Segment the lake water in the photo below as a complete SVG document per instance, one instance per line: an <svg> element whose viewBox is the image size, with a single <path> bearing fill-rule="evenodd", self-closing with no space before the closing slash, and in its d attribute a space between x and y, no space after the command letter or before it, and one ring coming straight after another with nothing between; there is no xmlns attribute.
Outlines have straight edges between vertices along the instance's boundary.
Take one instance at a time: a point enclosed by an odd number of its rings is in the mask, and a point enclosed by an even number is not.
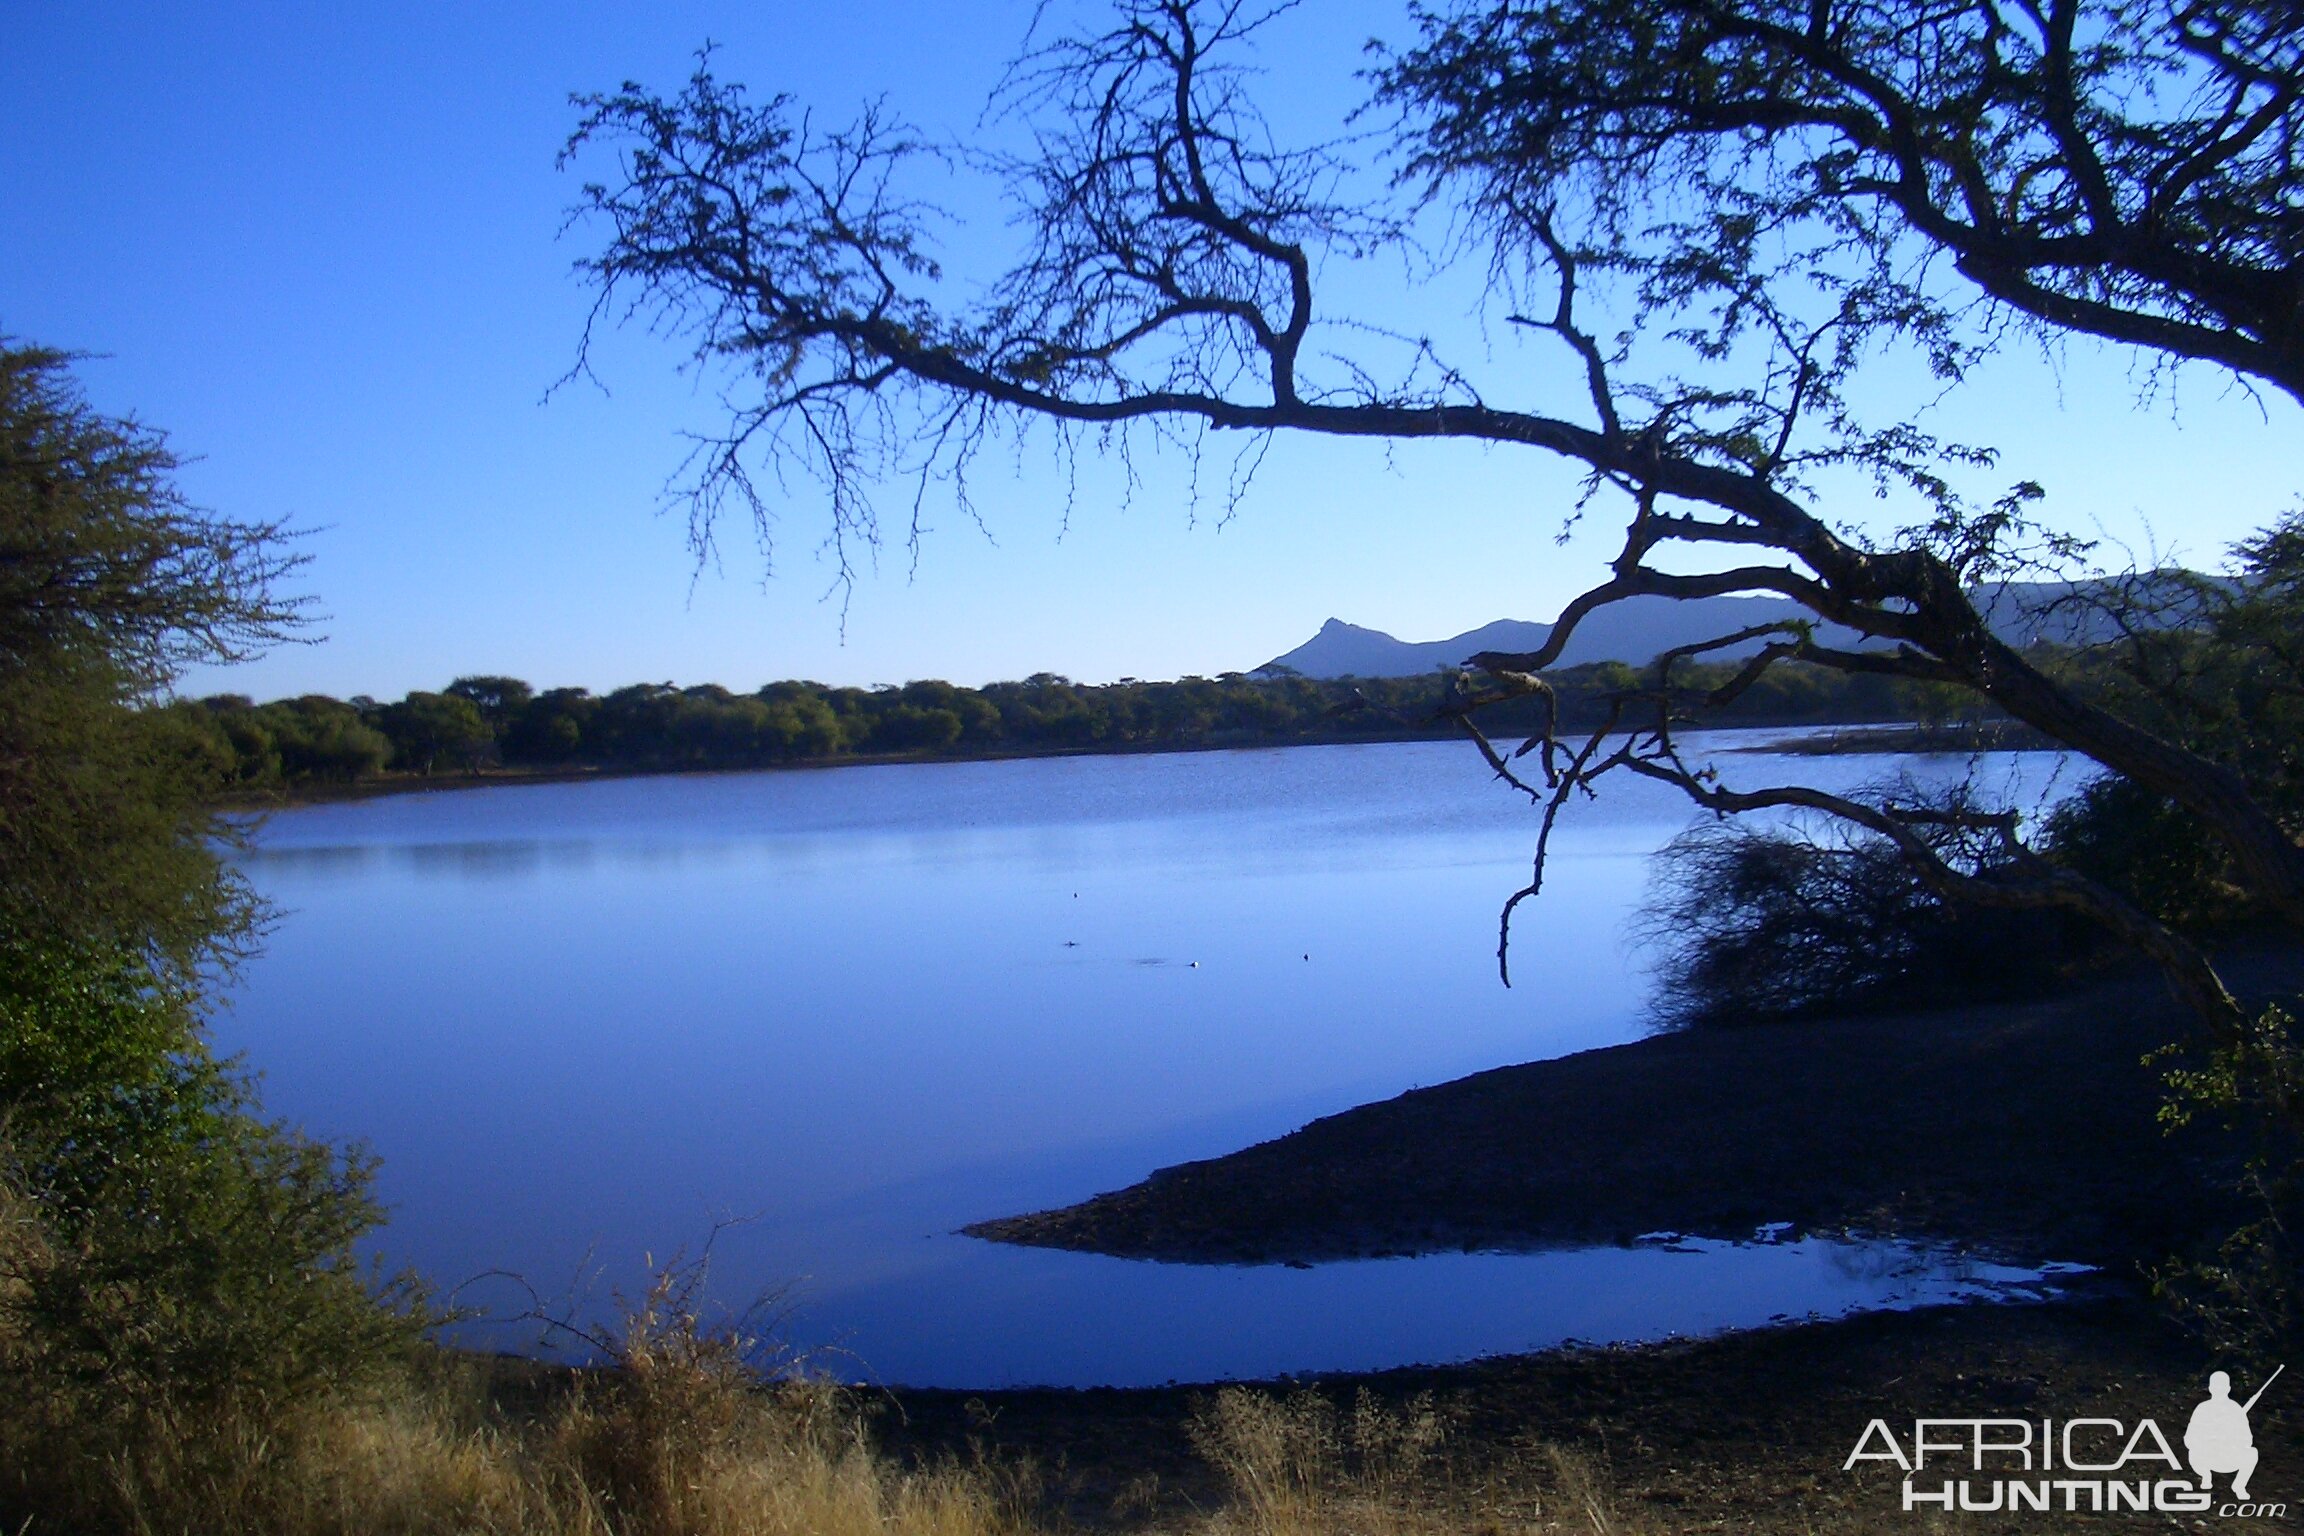
<svg viewBox="0 0 2304 1536"><path fill-rule="evenodd" d="M856 1378L917 1385L1140 1384L1441 1361L1580 1340L1647 1338L2000 1290L2023 1273L1891 1245L1761 1241L1255 1267L1168 1265L1007 1247L953 1235L966 1222L1079 1200L1180 1160L1217 1155L1360 1103L1487 1068L1625 1041L1646 1032L1646 969L1625 935L1654 851L1693 820L1673 791L1627 779L1564 818L1544 896L1520 910L1510 991L1495 975L1496 913L1525 876L1536 817L1460 743L1418 743L672 777L417 794L281 812L263 826L246 867L285 915L216 1024L219 1042L261 1070L270 1112L377 1152L392 1219L375 1248L447 1288L488 1271L515 1271L544 1298L598 1309L641 1289L648 1264L695 1251L717 1226L712 1292L731 1301L781 1287L790 1341ZM1805 779L1849 786L1895 771L1950 779L1969 759L1720 757L1738 786ZM1978 758L1981 777L2032 804L2071 788L2077 770L2049 753ZM489 1278L459 1295L502 1316L528 1305L517 1285ZM533 1327L476 1324L473 1339L527 1345Z"/></svg>

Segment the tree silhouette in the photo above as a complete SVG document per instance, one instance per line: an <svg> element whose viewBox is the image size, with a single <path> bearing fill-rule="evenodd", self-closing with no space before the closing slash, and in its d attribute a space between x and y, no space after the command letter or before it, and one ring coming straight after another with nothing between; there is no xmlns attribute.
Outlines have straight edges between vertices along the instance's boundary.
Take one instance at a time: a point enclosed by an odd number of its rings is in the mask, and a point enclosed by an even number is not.
<svg viewBox="0 0 2304 1536"><path fill-rule="evenodd" d="M1467 440L1563 456L1629 510L1608 578L1572 602L1540 650L1466 658L1478 675L1453 706L1496 771L1545 807L1532 895L1558 811L1612 772L1666 781L1717 813L1796 808L1835 815L1893 844L1938 893L1977 903L2083 912L2156 961L2218 1040L2241 1040L2247 1020L2203 952L2106 886L2036 854L2011 811L1871 801L1796 784L1737 790L1682 753L1673 729L1693 707L1727 702L1788 661L1943 685L1976 695L2183 808L2267 909L2304 927L2304 850L2234 766L2083 696L1991 631L1974 590L2075 550L2031 521L2032 484L1980 503L1955 484L1995 455L1865 417L1856 380L1867 357L1917 352L1947 382L1962 378L2010 315L2046 333L2102 336L2304 399L2304 77L2293 5L1710 0L1505 4L1420 14L1421 45L1378 64L1373 111L1388 113L1409 186L1390 196L1362 158L1368 141L1287 147L1258 114L1243 61L1286 7L1227 0L1119 0L1104 31L1037 41L1012 69L994 105L1030 128L1032 152L995 162L1023 207L1021 249L981 303L953 305L940 281L920 174L950 159L879 110L825 133L782 96L756 101L701 63L676 96L633 86L587 98L568 154L613 153L615 175L586 185L578 211L604 234L588 270L603 318L638 310L744 374L727 423L695 461L689 509L700 541L731 508L765 517L762 472L812 474L825 490L836 548L876 536L875 485L955 477L997 430L1052 421L1073 448L1125 443L1129 428L1250 433L1249 462L1271 432ZM1421 335L1323 310L1316 291L1327 263L1415 247L1420 221L1442 216L1481 246L1514 325L1546 343L1583 400L1574 415L1496 403ZM1629 597L1779 593L1874 643L1835 647L1808 621L1761 626L1665 653L1577 740L1547 723L1509 754L1477 727L1482 708L1552 694L1544 672L1593 609ZM1850 533L1828 497L1852 473L1906 495L1919 516L1883 539ZM1678 665L1753 640L1762 647L1727 683L1691 691Z"/></svg>

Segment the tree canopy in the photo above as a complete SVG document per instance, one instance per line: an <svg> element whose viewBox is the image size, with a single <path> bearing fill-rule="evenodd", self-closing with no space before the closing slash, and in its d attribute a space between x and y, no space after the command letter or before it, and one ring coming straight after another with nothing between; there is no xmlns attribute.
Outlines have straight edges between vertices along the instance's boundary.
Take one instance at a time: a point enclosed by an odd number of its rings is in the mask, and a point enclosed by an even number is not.
<svg viewBox="0 0 2304 1536"><path fill-rule="evenodd" d="M1573 196L1594 227L1614 239L1647 244L1660 190L1691 201L1701 220L1670 231L1725 269L1705 281L1757 288L1774 280L1756 264L1770 228L1803 227L1811 261L1852 261L1923 307L1937 301L1922 270L1896 259L1940 252L1972 289L2042 327L2136 344L2164 357L2206 361L2304 399L2304 25L2284 0L1918 4L1897 0L1773 3L1769 0L1559 0L1555 3L1456 7L1424 14L1422 43L1382 72L1382 89L1423 127L1415 164L1434 177L1462 181L1501 234Z"/></svg>
<svg viewBox="0 0 2304 1536"><path fill-rule="evenodd" d="M383 1213L370 1196L368 1160L263 1120L245 1075L208 1051L201 1011L215 966L244 954L260 927L261 905L221 855L236 829L214 804L231 760L158 701L188 662L235 659L292 632L300 609L277 585L296 562L278 527L228 520L187 504L174 483L175 460L156 432L92 409L75 384L67 355L0 340L0 1380L0 1502L77 1530L133 1525L134 1482L119 1475L156 1444L155 1425L182 1425L190 1447L224 1404L277 1406L392 1363L413 1337L413 1315L377 1303L351 1250Z"/></svg>
<svg viewBox="0 0 2304 1536"><path fill-rule="evenodd" d="M870 689L785 679L742 694L717 685L638 684L598 694L582 688L535 689L508 677L462 677L440 692L419 690L392 704L309 695L259 705L242 695L221 695L167 706L172 724L237 792L287 792L370 780L382 774L587 768L632 771L750 768L868 756L1003 755L1258 746L1453 734L1441 677L1318 680L1244 675L1089 685L1046 673L971 689L932 679ZM1780 668L1713 717L1721 725L1810 725L1924 720L1938 703L1927 687L1893 678ZM1590 728L1635 673L1619 662L1565 669L1551 676L1553 718ZM1533 700L1498 706L1495 724L1534 729L1542 718ZM1980 739L1972 721L1936 720L1935 742L1949 746ZM1725 683L1734 666L1715 663L1691 673Z"/></svg>
<svg viewBox="0 0 2304 1536"><path fill-rule="evenodd" d="M296 559L278 527L223 519L187 504L173 481L177 462L157 432L92 410L74 383L67 354L0 341L0 930L146 948L180 970L232 948L246 932L251 909L241 885L208 846L231 829L215 817L199 751L164 716L131 708L156 698L186 664L240 658L291 633L301 606L277 591Z"/></svg>

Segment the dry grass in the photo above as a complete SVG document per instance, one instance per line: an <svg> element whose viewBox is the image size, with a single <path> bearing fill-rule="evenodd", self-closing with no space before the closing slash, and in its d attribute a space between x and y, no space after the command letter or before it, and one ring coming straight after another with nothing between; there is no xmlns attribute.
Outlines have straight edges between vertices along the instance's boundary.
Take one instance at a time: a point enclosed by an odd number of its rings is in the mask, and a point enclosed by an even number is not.
<svg viewBox="0 0 2304 1536"><path fill-rule="evenodd" d="M817 1380L766 1380L746 1365L750 1340L700 1325L678 1276L667 1273L627 1320L612 1369L570 1374L527 1411L487 1385L477 1364L444 1361L380 1389L312 1396L297 1403L209 1403L196 1413L149 1405L131 1442L76 1441L72 1424L16 1418L0 1403L0 1519L9 1533L121 1531L146 1536L447 1536L1016 1536L1064 1528L1028 1466L957 1460L902 1466L874 1446L866 1405L851 1392ZM1232 1490L1228 1501L1169 1521L1179 1536L1302 1536L1343 1531L1379 1536L1491 1532L1629 1532L1588 1463L1558 1450L1521 1461L1532 1472L1506 1481L1467 1474L1450 1460L1449 1426L1426 1399L1389 1411L1364 1393L1348 1411L1310 1391L1282 1397L1230 1387L1199 1405L1190 1434Z"/></svg>
<svg viewBox="0 0 2304 1536"><path fill-rule="evenodd" d="M72 1520L34 1520L31 1529L123 1529L143 1533L276 1533L280 1536L335 1536L339 1533L501 1533L505 1536L990 1536L1018 1528L999 1506L993 1481L959 1468L904 1473L873 1454L834 1393L816 1387L766 1393L749 1388L711 1403L712 1428L693 1442L681 1441L684 1417L657 1418L665 1400L652 1388L628 1392L618 1389L573 1397L546 1421L523 1429L457 1423L454 1415L417 1405L325 1405L269 1430L201 1434L193 1456L155 1454L110 1466L111 1509ZM675 1389L685 1410L700 1406L689 1382Z"/></svg>
<svg viewBox="0 0 2304 1536"><path fill-rule="evenodd" d="M1451 1425L1426 1395L1389 1410L1363 1389L1349 1412L1312 1390L1279 1397L1243 1388L1226 1388L1200 1407L1190 1427L1194 1444L1227 1477L1233 1499L1200 1521L1205 1536L1461 1536L1564 1532L1633 1536L1648 1527L1617 1515L1604 1478L1589 1460L1557 1446L1529 1446L1502 1470L1465 1465L1450 1453Z"/></svg>
<svg viewBox="0 0 2304 1536"><path fill-rule="evenodd" d="M443 1358L385 1385L285 1402L204 1402L196 1413L147 1403L130 1438L109 1440L53 1413L27 1418L0 1400L0 1523L9 1532L132 1532L142 1536L369 1536L463 1536L1003 1536L1023 1530L1029 1480L957 1464L901 1470L871 1446L866 1416L852 1394L822 1381L765 1379L745 1364L750 1342L735 1331L703 1327L691 1305L701 1271L668 1270L630 1315L610 1369L566 1374L539 1410L517 1413L486 1388L476 1364Z"/></svg>
<svg viewBox="0 0 2304 1536"><path fill-rule="evenodd" d="M31 1531L110 1528L145 1533L273 1533L277 1536L466 1533L512 1536L1019 1536L1053 1527L1036 1513L1029 1471L955 1462L907 1469L874 1451L858 1406L840 1389L799 1383L765 1389L683 1361L592 1382L531 1426L470 1421L443 1402L314 1405L286 1425L195 1433L107 1467L111 1511L79 1522L33 1518ZM1364 1398L1351 1414L1310 1393L1283 1397L1227 1388L1196 1419L1193 1431L1232 1485L1232 1500L1169 1526L1181 1536L1475 1536L1479 1533L1632 1533L1587 1461L1553 1448L1514 1482L1457 1477L1445 1459L1438 1421L1427 1411L1390 1415Z"/></svg>

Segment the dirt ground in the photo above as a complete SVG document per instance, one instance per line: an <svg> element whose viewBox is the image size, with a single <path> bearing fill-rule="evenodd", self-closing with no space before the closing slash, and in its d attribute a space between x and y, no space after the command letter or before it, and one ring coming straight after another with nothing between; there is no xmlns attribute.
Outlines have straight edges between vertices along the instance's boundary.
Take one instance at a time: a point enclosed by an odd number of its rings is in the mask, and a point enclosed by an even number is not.
<svg viewBox="0 0 2304 1536"><path fill-rule="evenodd" d="M1543 1481L1549 1446L1573 1449L1597 1469L1613 1528L1659 1531L2054 1531L2128 1522L2157 1529L2231 1529L2233 1520L2159 1514L1936 1514L1902 1510L1899 1469L1884 1463L1842 1469L1871 1419L1884 1419L1909 1446L1915 1418L2117 1418L2128 1431L2150 1416L2176 1446L2211 1363L2204 1351L2140 1298L2101 1297L2053 1305L1980 1305L1888 1313L1655 1346L1560 1351L1453 1366L1264 1384L1268 1392L1322 1391L1347 1411L1363 1390L1394 1407L1426 1394L1450 1427L1444 1452L1451 1477L1491 1482L1502 1490ZM892 1393L878 1415L884 1444L905 1458L984 1457L1038 1468L1049 1518L1092 1528L1141 1529L1222 1505L1227 1491L1186 1432L1193 1412L1212 1389ZM2253 1416L2261 1460L2252 1494L2288 1503L2288 1515L2239 1522L2250 1529L2304 1529L2304 1383L2283 1398L2281 1379Z"/></svg>

